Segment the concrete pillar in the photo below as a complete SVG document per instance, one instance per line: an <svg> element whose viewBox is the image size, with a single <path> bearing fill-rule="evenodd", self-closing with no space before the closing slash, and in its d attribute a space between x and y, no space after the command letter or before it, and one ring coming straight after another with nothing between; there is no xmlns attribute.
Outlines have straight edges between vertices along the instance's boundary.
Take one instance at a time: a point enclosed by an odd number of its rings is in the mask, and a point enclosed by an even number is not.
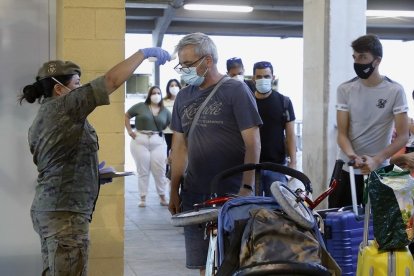
<svg viewBox="0 0 414 276"><path fill-rule="evenodd" d="M57 2L57 59L71 60L80 65L82 69L81 83L86 83L103 74L118 62L124 60L125 50L125 1L119 0L94 1L90 0L63 0ZM97 275L101 276L110 275L123 275L124 269L124 182L123 178L116 178L113 183L102 186L100 192L90 229L91 247L89 257L89 275ZM99 107L87 118L98 132L100 146L99 153L99 160L105 160L107 165L113 166L118 170L122 171L124 167L124 104L125 98L124 85L110 96L111 105Z"/></svg>
<svg viewBox="0 0 414 276"><path fill-rule="evenodd" d="M352 41L366 32L366 19L365 15L366 5L366 0L304 0L303 33L304 42L303 113L303 172L309 177L313 184L314 198L318 196L326 189L330 179L337 154L336 131L336 90L339 84L352 78L355 74L353 70L352 49L350 45ZM327 201L324 201L318 208L327 208Z"/></svg>

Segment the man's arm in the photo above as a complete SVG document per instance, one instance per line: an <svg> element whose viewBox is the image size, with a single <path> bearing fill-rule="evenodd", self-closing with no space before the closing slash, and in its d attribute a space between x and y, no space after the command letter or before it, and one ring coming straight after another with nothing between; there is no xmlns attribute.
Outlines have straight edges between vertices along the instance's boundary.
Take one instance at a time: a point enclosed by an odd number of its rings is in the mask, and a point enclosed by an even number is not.
<svg viewBox="0 0 414 276"><path fill-rule="evenodd" d="M290 160L288 164L290 168L296 169L296 149L297 151L296 144L296 137L294 128L295 126L295 121L290 121L292 122L287 122L285 125L286 138L287 154L289 156Z"/></svg>
<svg viewBox="0 0 414 276"><path fill-rule="evenodd" d="M353 148L350 140L348 136L349 126L349 112L345 111L338 110L337 113L337 129L338 127L337 141L338 145L344 153L348 156L349 160L344 161L355 160L355 164L354 167L359 168L364 163L363 159L356 154Z"/></svg>
<svg viewBox="0 0 414 276"><path fill-rule="evenodd" d="M174 131L173 134L171 154L171 184L170 197L169 210L172 215L181 212L180 207L181 201L179 197L179 191L181 179L185 172L187 165L187 146L184 133L181 133Z"/></svg>
<svg viewBox="0 0 414 276"><path fill-rule="evenodd" d="M390 144L377 154L373 157L365 156L362 157L366 159L366 165L360 171L364 173L368 173L378 168L379 165L385 160L389 158L406 145L409 137L409 131L408 118L407 113L401 113L394 115L394 124L396 132L396 138Z"/></svg>
<svg viewBox="0 0 414 276"><path fill-rule="evenodd" d="M408 169L413 172L414 168L414 152L410 152L410 153L400 155L391 157L390 162L392 164L394 164L402 168Z"/></svg>
<svg viewBox="0 0 414 276"><path fill-rule="evenodd" d="M259 162L261 148L260 135L259 128L257 126L241 131L241 133L245 146L245 155L244 162L245 164L249 163L253 163L255 164ZM252 171L247 171L243 173L243 180L242 184L246 184L254 187L255 175L253 169ZM241 187L239 194L242 195L251 195L251 190Z"/></svg>

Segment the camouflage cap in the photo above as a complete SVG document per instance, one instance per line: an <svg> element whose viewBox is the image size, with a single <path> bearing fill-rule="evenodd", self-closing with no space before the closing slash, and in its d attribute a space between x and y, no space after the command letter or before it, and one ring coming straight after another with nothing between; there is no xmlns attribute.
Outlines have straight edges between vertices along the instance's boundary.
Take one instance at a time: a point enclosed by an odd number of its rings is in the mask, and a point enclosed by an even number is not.
<svg viewBox="0 0 414 276"><path fill-rule="evenodd" d="M81 70L79 66L71 61L53 60L54 61L49 61L43 64L41 68L39 70L37 76L37 80L44 79L44 78L60 76L78 74L80 77L81 73Z"/></svg>

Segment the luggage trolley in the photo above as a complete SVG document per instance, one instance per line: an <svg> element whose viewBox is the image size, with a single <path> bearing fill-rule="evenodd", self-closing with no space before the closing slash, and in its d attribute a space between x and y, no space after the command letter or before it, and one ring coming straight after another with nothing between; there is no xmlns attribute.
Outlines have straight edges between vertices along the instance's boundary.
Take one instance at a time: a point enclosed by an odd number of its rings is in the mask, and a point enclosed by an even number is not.
<svg viewBox="0 0 414 276"><path fill-rule="evenodd" d="M249 218L249 209L256 208L267 208L283 210L290 216L289 212L293 215L292 220L306 229L317 229L316 221L311 211L302 200L297 200L297 195L286 186L278 196L280 202L270 197L255 196L243 197L238 197L235 195L227 195L219 198L214 192L212 194L211 199L196 205L194 210L181 213L172 216L171 221L174 226L182 226L206 223L207 235L210 239L208 255L206 265L206 275L215 275L224 259L224 241L223 237L226 231L231 231L231 221L238 219ZM302 196L305 196L312 192L311 183L307 176L298 171L282 165L271 163L260 163L258 164L245 164L226 170L214 177L211 183L212 190L215 191L218 184L226 178L230 177L242 172L252 170L256 170L256 192L257 194L260 177L260 170L269 170L282 173L297 179L304 184L305 191L301 191ZM304 267L287 267L292 271L304 271L303 275L330 275L324 267L320 266L305 265ZM222 218L223 214L231 209L227 206L233 206L232 211L241 208L241 212L234 211L231 219ZM281 273L286 275L286 264L281 271L268 271L267 275ZM238 271L238 275L249 275L247 271Z"/></svg>

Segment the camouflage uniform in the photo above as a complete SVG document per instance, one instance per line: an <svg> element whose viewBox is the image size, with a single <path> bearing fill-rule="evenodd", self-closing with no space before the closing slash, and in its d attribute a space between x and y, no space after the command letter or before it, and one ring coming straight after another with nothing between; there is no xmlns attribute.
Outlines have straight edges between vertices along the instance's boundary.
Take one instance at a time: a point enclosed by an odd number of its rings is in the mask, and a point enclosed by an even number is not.
<svg viewBox="0 0 414 276"><path fill-rule="evenodd" d="M37 212L31 211L31 215L34 229L39 234L41 242L41 248L43 263L43 276L50 275L87 275L88 250L89 244L88 231L89 233L89 216L84 214L63 211L53 212Z"/></svg>
<svg viewBox="0 0 414 276"><path fill-rule="evenodd" d="M52 98L46 98L43 102L33 123L29 130L28 139L31 152L39 173L37 183L35 196L31 209L32 219L34 228L41 238L44 267L43 275L68 275L67 272L54 271L54 265L66 262L69 270L77 269L77 273L70 273L70 275L86 275L89 222L99 193L98 170L98 139L95 131L85 118L99 105L109 104L109 97L105 88L104 79L101 77L88 84L80 87L63 96ZM75 258L80 262L72 262Z"/></svg>

